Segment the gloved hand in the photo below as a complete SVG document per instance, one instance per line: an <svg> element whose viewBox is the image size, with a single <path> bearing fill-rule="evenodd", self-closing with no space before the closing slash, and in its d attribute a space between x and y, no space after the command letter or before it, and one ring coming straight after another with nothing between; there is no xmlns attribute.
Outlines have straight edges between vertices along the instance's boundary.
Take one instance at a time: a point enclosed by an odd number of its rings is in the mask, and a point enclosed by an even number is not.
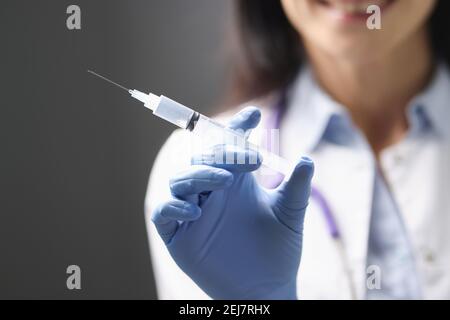
<svg viewBox="0 0 450 320"><path fill-rule="evenodd" d="M243 157L249 159L255 156L254 151L227 146L216 146L211 154L205 153L192 159L193 164L190 169L174 176L169 183L173 198L157 207L153 213L152 219L174 260L189 277L213 299L296 299L296 281L301 255L303 222L310 192L313 173L313 162L304 157L299 161L289 181L274 190L266 190L257 183L251 172L257 169L260 164L259 157L256 164L223 164L203 165L204 161L208 161L214 157L214 152L232 153L236 158ZM229 125L233 129L250 130L258 125L260 118L260 111L256 108L247 108L234 116Z"/></svg>

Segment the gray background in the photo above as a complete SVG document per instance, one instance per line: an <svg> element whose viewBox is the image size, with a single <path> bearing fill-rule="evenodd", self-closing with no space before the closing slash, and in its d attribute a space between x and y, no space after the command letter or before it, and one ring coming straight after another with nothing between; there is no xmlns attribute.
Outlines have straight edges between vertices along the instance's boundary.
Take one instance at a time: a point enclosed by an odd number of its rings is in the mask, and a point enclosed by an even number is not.
<svg viewBox="0 0 450 320"><path fill-rule="evenodd" d="M128 0L119 1L3 0L0 11L0 88L2 94L0 124L1 138L0 265L0 298L57 298L66 299L89 298L156 298L144 221L143 204L149 172L158 150L173 128L169 125L154 119L150 113L129 98L126 93L88 75L86 69L91 68L133 88L166 94L211 115L224 87L226 62L220 53L224 47L225 26L230 24L230 1L192 0ZM82 31L69 31L66 27L66 7L77 3L82 9ZM73 263L82 268L82 291L66 290L66 267Z"/></svg>

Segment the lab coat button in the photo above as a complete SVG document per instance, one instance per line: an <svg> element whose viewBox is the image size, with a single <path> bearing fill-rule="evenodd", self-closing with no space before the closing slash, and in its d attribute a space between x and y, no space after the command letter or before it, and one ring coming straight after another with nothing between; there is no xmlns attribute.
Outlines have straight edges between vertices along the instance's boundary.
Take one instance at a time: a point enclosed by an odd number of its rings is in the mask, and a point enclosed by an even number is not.
<svg viewBox="0 0 450 320"><path fill-rule="evenodd" d="M434 263L435 259L435 257L434 253L430 251L425 251L423 257L424 255L424 260L428 263Z"/></svg>

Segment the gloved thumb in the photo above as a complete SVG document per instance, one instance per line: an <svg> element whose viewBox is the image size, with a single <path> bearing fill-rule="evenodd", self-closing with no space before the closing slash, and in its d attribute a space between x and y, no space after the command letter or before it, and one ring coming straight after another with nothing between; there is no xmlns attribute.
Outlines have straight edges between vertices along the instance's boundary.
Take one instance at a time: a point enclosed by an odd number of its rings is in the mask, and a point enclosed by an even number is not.
<svg viewBox="0 0 450 320"><path fill-rule="evenodd" d="M311 182L314 172L314 165L311 159L303 156L296 166L289 180L285 182L277 188L275 195L274 211L280 221L290 228L297 232L301 231L305 212L308 204L311 191Z"/></svg>

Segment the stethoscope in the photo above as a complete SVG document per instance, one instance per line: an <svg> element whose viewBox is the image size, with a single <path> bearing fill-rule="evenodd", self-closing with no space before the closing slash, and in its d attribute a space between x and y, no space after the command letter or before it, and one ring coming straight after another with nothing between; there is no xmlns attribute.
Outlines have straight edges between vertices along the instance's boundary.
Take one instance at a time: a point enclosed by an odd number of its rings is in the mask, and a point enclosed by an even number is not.
<svg viewBox="0 0 450 320"><path fill-rule="evenodd" d="M333 241L342 260L345 272L349 285L351 299L356 299L356 287L353 278L352 273L341 234L336 221L335 216L328 202L321 191L316 187L312 185L311 194L311 199L315 201L323 215L328 232ZM273 105L265 126L265 128L271 130L275 129L280 130L282 120L286 113L288 104L288 95L286 90L282 90L277 100ZM283 180L283 175L279 174L275 174L272 178L264 183L269 187L277 187ZM263 145L267 146L267 141L263 141Z"/></svg>

